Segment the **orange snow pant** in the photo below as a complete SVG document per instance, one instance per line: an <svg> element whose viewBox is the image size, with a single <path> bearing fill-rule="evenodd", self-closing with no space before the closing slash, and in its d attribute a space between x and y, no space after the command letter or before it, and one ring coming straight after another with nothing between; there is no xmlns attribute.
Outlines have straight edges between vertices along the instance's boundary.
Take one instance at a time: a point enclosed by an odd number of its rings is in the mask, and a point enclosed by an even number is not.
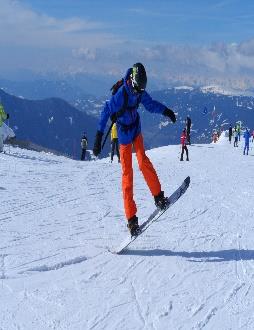
<svg viewBox="0 0 254 330"><path fill-rule="evenodd" d="M133 198L133 179L132 156L132 144L135 150L137 159L138 161L139 167L151 192L154 197L159 194L161 190L161 186L157 175L154 169L152 164L147 156L146 156L144 147L143 138L142 134L139 134L132 143L124 145L122 143L120 146L120 156L122 168L122 187L124 203L126 218L129 219L135 215L136 215L137 209L135 202Z"/></svg>

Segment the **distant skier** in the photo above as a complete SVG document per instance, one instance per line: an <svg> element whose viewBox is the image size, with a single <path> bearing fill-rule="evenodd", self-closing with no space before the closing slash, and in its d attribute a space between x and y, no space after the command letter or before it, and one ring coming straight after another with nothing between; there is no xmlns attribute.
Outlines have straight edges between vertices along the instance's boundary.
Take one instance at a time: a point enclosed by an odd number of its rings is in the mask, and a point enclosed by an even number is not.
<svg viewBox="0 0 254 330"><path fill-rule="evenodd" d="M81 161L84 161L85 159L86 153L88 142L87 137L85 131L81 139Z"/></svg>
<svg viewBox="0 0 254 330"><path fill-rule="evenodd" d="M229 130L229 141L231 145L231 143L233 132L232 126L230 123Z"/></svg>
<svg viewBox="0 0 254 330"><path fill-rule="evenodd" d="M186 153L186 161L189 161L189 157L187 145L186 146L187 138L186 129L183 129L181 136L181 154L180 161L183 161L184 150Z"/></svg>
<svg viewBox="0 0 254 330"><path fill-rule="evenodd" d="M238 135L237 128L236 125L233 132L234 142L234 147L238 147Z"/></svg>
<svg viewBox="0 0 254 330"><path fill-rule="evenodd" d="M7 114L5 113L3 105L0 102L0 152L3 152L3 145L4 147L3 141L4 137L3 139L3 127L2 129L3 122L4 120L9 119L9 114Z"/></svg>
<svg viewBox="0 0 254 330"><path fill-rule="evenodd" d="M254 141L254 129L252 132L252 144Z"/></svg>
<svg viewBox="0 0 254 330"><path fill-rule="evenodd" d="M191 144L190 139L191 122L191 119L189 115L188 114L185 123L186 121L186 137L189 145Z"/></svg>
<svg viewBox="0 0 254 330"><path fill-rule="evenodd" d="M111 130L111 162L113 162L114 153L116 150L116 152L118 159L119 164L120 162L120 157L119 150L118 139L116 123L114 123Z"/></svg>
<svg viewBox="0 0 254 330"><path fill-rule="evenodd" d="M128 226L131 236L135 236L139 234L140 230L138 222L137 209L133 196L133 179L132 156L132 148L134 147L139 166L152 195L154 196L155 204L160 209L165 208L167 200L164 193L161 189L161 185L156 172L151 162L145 152L139 113L137 112L140 102L149 112L162 114L170 118L174 124L176 120L174 112L161 103L152 99L146 91L147 77L145 67L140 63L135 63L133 67L128 69L122 84L117 91L105 105L101 115L101 118L95 140L93 151L96 157L101 151L101 146L102 138L109 116L112 121L116 123L120 148L120 157L122 169L122 185L125 213L128 222Z"/></svg>
<svg viewBox="0 0 254 330"><path fill-rule="evenodd" d="M246 129L243 136L244 138L245 144L244 148L243 155L245 155L245 151L247 151L247 155L248 155L249 149L249 141L251 137L249 130L246 128Z"/></svg>

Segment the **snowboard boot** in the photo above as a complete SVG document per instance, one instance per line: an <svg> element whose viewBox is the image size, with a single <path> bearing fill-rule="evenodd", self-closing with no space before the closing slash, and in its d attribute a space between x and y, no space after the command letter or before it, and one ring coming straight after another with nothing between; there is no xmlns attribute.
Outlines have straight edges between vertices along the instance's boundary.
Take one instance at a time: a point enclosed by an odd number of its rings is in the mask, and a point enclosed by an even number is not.
<svg viewBox="0 0 254 330"><path fill-rule="evenodd" d="M183 161L183 157L182 158L181 156L180 161Z"/></svg>
<svg viewBox="0 0 254 330"><path fill-rule="evenodd" d="M136 215L134 215L134 216L129 219L128 218L128 222L127 226L130 232L131 236L138 236L140 232L140 228L138 223L138 219Z"/></svg>
<svg viewBox="0 0 254 330"><path fill-rule="evenodd" d="M167 197L164 196L164 191L162 191L156 196L154 196L155 203L156 207L160 209L160 210L164 210L166 207L168 203L168 201Z"/></svg>

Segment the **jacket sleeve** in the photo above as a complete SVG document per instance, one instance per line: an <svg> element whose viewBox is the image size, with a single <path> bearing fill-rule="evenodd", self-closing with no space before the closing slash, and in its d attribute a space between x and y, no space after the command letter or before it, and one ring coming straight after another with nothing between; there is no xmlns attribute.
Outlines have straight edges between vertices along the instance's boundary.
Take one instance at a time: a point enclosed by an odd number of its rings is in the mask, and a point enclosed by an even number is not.
<svg viewBox="0 0 254 330"><path fill-rule="evenodd" d="M152 113L158 113L162 114L163 112L167 107L161 103L155 100L153 100L151 96L145 91L142 93L141 102L146 109L147 110Z"/></svg>
<svg viewBox="0 0 254 330"><path fill-rule="evenodd" d="M124 101L123 90L121 87L118 92L114 95L112 95L111 99L107 101L106 102L104 107L101 113L100 121L98 126L98 130L103 133L104 133L107 122L110 116L119 111L123 105Z"/></svg>
<svg viewBox="0 0 254 330"><path fill-rule="evenodd" d="M100 131L100 132L104 133L107 122L110 116L110 112L108 104L108 101L106 101L105 105L101 113L100 119L98 127L98 131Z"/></svg>

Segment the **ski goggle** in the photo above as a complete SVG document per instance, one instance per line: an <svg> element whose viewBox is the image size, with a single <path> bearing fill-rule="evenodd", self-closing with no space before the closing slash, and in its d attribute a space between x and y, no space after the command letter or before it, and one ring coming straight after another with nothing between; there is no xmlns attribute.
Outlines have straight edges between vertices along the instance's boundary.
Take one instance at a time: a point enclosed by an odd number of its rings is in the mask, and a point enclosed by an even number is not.
<svg viewBox="0 0 254 330"><path fill-rule="evenodd" d="M139 88L139 87L135 79L135 76L134 78L132 74L131 76L131 80L130 78L132 86L135 93L141 93L146 89L142 88Z"/></svg>

